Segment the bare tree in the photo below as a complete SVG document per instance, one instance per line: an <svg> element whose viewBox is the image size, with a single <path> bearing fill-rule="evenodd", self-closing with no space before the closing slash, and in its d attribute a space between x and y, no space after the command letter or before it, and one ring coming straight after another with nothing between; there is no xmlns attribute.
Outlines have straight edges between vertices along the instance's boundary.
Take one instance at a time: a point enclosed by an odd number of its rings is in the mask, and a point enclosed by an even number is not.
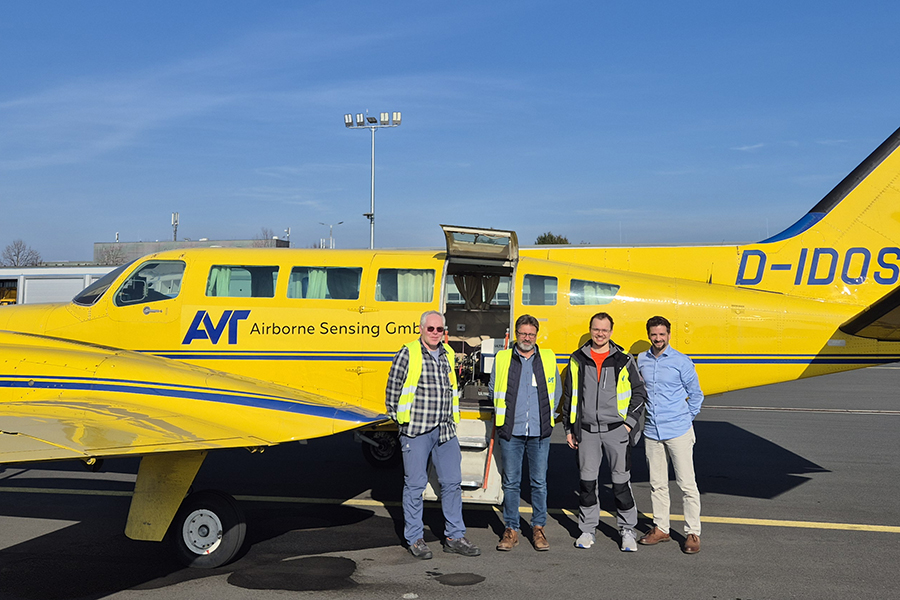
<svg viewBox="0 0 900 600"><path fill-rule="evenodd" d="M36 266L41 264L42 260L40 253L29 246L22 239L17 239L5 247L2 253L2 264L5 266Z"/></svg>
<svg viewBox="0 0 900 600"><path fill-rule="evenodd" d="M265 227L261 227L260 232L253 238L254 240L253 247L271 247L271 241L275 236L275 232L271 228Z"/></svg>
<svg viewBox="0 0 900 600"><path fill-rule="evenodd" d="M106 265L115 266L124 264L126 261L126 254L124 250L121 246L107 246L100 250L97 262L102 265Z"/></svg>

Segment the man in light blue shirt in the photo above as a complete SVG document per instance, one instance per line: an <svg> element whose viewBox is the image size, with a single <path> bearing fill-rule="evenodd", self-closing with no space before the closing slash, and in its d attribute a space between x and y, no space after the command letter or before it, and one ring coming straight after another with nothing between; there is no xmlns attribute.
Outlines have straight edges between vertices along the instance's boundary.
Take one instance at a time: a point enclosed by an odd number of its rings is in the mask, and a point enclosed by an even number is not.
<svg viewBox="0 0 900 600"><path fill-rule="evenodd" d="M668 473L667 453L672 460L677 484L682 491L686 541L682 550L689 555L699 552L701 527L700 516L700 495L696 483L693 462L693 449L695 438L692 422L701 409L703 398L695 368L690 358L669 346L671 324L665 317L655 316L647 321L647 330L652 348L638 356L638 366L645 383L647 394L647 409L644 430L646 457L649 466L654 528L638 541L643 545L653 545L670 540Z"/></svg>

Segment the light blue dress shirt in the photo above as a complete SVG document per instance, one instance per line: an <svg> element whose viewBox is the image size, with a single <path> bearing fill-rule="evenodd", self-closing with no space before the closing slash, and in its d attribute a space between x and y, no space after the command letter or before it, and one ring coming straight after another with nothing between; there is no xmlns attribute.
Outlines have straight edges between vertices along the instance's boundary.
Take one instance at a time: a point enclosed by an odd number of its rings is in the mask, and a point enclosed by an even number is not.
<svg viewBox="0 0 900 600"><path fill-rule="evenodd" d="M638 355L638 366L645 383L648 396L644 434L651 439L659 441L672 439L687 433L692 424L693 420L700 411L704 396L700 388L696 370L690 358L668 345L658 357L653 355L651 349Z"/></svg>

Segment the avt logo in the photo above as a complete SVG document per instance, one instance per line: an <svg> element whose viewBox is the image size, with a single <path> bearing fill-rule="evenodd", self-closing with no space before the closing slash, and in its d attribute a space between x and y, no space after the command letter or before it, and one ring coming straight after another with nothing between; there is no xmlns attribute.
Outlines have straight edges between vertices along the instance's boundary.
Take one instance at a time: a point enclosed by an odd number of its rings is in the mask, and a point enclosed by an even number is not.
<svg viewBox="0 0 900 600"><path fill-rule="evenodd" d="M758 285L767 271L785 271L793 274L794 285L830 285L839 277L842 282L849 285L861 285L871 276L876 283L882 285L895 285L900 277L900 247L882 247L873 257L874 250L863 247L853 247L846 250L842 256L835 248L819 248L801 248L796 261L785 263L769 263L769 257L761 250L745 250L742 254L739 268L736 279L736 285Z"/></svg>
<svg viewBox="0 0 900 600"><path fill-rule="evenodd" d="M228 329L228 339L227 344L232 345L237 344L238 328L237 323L248 318L251 310L225 310L218 321L214 323L209 313L204 310L200 310L196 314L181 344L190 344L196 340L209 340L214 344L218 343L226 328Z"/></svg>

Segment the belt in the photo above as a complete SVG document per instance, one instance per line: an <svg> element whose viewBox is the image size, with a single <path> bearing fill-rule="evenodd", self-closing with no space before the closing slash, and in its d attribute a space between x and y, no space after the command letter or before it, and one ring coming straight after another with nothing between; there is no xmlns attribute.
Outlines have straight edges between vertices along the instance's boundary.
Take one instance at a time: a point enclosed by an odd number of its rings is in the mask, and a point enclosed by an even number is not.
<svg viewBox="0 0 900 600"><path fill-rule="evenodd" d="M607 431L613 430L623 425L624 425L624 421L619 421L609 424L605 424L607 427ZM583 431L593 432L591 427L598 427L597 425L593 425L582 422L581 427Z"/></svg>

